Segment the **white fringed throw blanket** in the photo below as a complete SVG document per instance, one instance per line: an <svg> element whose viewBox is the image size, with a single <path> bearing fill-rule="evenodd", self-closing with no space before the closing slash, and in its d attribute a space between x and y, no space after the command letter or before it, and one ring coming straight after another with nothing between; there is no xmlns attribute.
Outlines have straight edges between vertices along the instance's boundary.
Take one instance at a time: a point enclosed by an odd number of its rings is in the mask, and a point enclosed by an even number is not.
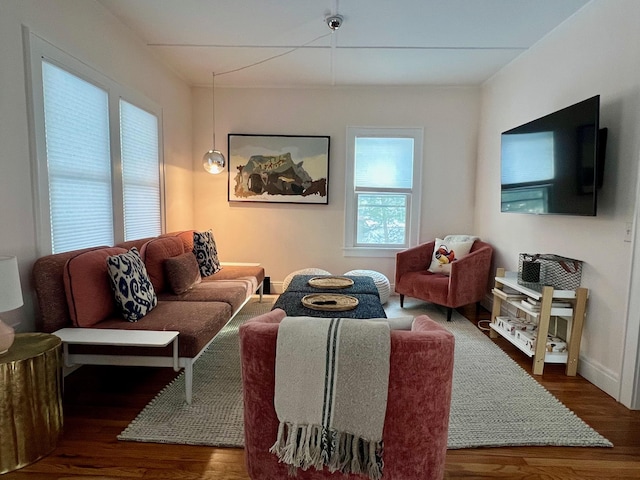
<svg viewBox="0 0 640 480"><path fill-rule="evenodd" d="M270 451L278 456L279 460L289 465L290 473L294 474L297 468L307 469L312 466L320 470L326 465L331 472L354 473L364 474L375 480L382 478L383 463L382 458L383 443L382 437L387 401L389 369L390 335L387 323L353 319L298 317L284 317L279 327L277 342L274 403L279 422L278 437Z"/></svg>

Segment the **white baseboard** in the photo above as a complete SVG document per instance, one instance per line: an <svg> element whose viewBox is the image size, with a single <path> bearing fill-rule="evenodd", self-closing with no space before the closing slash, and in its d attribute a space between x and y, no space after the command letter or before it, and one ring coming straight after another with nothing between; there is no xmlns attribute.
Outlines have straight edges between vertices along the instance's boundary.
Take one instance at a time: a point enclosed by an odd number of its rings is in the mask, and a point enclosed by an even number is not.
<svg viewBox="0 0 640 480"><path fill-rule="evenodd" d="M620 380L619 376L599 363L592 360L581 355L578 364L578 373L591 383L612 397L619 402Z"/></svg>

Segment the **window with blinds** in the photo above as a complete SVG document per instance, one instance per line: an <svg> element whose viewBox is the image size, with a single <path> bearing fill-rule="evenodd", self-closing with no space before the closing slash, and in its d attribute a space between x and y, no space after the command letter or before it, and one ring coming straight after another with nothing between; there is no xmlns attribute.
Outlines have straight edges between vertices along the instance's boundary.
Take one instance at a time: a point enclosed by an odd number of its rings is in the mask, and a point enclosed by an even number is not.
<svg viewBox="0 0 640 480"><path fill-rule="evenodd" d="M120 124L124 219L124 232L126 240L155 236L161 234L160 187L160 179L158 159L158 120L156 116L120 99Z"/></svg>
<svg viewBox="0 0 640 480"><path fill-rule="evenodd" d="M31 54L35 140L37 152L38 243L41 254L62 252L99 245L112 245L121 241L154 236L161 234L163 222L160 137L158 108L145 101L138 103L136 94L32 35Z"/></svg>
<svg viewBox="0 0 640 480"><path fill-rule="evenodd" d="M348 134L347 203L345 238L346 248L353 253L358 250L387 249L387 254L392 255L396 250L409 247L416 236L419 221L420 173L421 169L422 129L383 129L349 128Z"/></svg>
<svg viewBox="0 0 640 480"><path fill-rule="evenodd" d="M57 253L95 245L112 245L114 240L108 101L108 95L106 91L47 62L42 63L47 166L48 176L52 252Z"/></svg>
<svg viewBox="0 0 640 480"><path fill-rule="evenodd" d="M403 246L407 244L407 224L413 178L413 156L414 142L412 138L362 137L355 137L355 191L357 203L356 214L356 245Z"/></svg>

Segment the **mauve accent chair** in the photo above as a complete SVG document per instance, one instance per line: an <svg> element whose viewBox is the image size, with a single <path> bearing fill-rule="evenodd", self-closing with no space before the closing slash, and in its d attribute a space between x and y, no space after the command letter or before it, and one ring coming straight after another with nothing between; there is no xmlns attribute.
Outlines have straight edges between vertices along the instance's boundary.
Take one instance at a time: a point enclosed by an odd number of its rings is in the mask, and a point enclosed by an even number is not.
<svg viewBox="0 0 640 480"><path fill-rule="evenodd" d="M480 300L486 295L488 289L493 249L488 243L476 240L473 244L469 254L451 263L450 275L428 272L431 262L436 240L400 252L396 255L395 292L400 295L400 306L404 307L404 295L447 307L447 320L450 321L453 309L473 303L479 304Z"/></svg>
<svg viewBox="0 0 640 480"><path fill-rule="evenodd" d="M444 478L444 472L447 444L454 357L454 337L449 331L424 314L414 320L412 330L391 330L390 368L387 407L383 433L384 447L384 464L383 479L388 480L438 480ZM240 327L240 343L244 405L245 457L247 470L252 480L281 480L354 479L367 479L361 475L344 475L340 472L330 473L326 468L320 471L313 468L304 471L298 468L297 477L290 477L286 465L279 462L276 456L268 452L277 437L278 421L273 402L274 396L276 343L279 323L286 314L282 309L276 309L248 321Z"/></svg>

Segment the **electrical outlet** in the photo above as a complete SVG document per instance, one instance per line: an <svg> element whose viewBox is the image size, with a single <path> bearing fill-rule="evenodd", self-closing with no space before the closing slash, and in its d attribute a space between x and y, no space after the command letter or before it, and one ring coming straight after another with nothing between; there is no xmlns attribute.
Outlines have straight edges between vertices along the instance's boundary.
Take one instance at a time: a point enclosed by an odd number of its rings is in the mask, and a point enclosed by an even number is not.
<svg viewBox="0 0 640 480"><path fill-rule="evenodd" d="M624 242L631 242L632 236L633 223L631 222L626 222L625 227L625 233Z"/></svg>

